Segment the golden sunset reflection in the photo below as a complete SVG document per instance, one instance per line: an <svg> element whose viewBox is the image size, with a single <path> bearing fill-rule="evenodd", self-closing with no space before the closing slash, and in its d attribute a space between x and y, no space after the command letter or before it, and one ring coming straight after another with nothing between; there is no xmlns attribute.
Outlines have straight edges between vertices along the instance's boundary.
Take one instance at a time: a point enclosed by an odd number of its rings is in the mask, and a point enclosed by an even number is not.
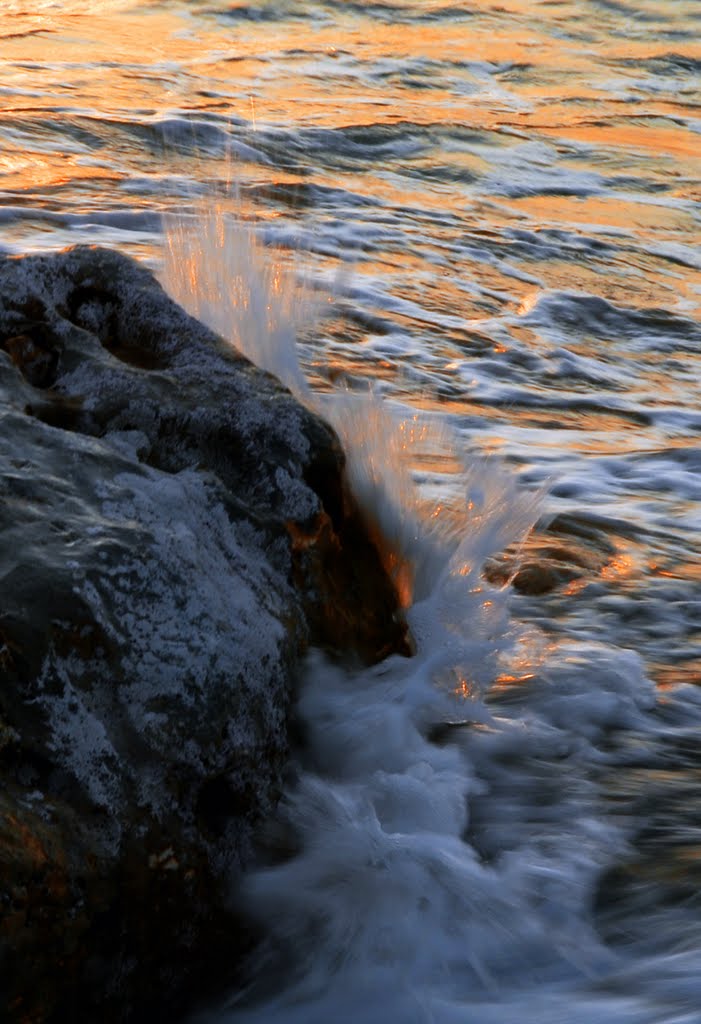
<svg viewBox="0 0 701 1024"><path fill-rule="evenodd" d="M353 281L348 300L330 288L305 336L304 354L316 389L374 381L418 412L453 416L473 448L528 464L532 449L562 470L567 461L693 449L698 440L692 417L701 371L699 349L673 318L701 316L698 254L701 165L698 125L701 90L691 74L676 72L701 60L701 40L679 33L672 39L665 0L639 0L645 21L627 20L615 6L533 0L478 0L446 17L444 0L422 2L420 18L406 18L405 5L387 3L368 14L355 5L290 4L289 16L250 17L244 4L190 0L111 0L57 3L9 0L0 23L0 221L8 246L16 251L87 241L117 245L157 265L162 255L158 215L196 211L201 188L214 187L224 212L260 226L280 266L300 255L326 281ZM638 316L633 336L598 307L566 332L546 319L552 294L590 296ZM613 587L657 570L625 548L602 569L601 581ZM415 471L448 478L459 473L454 460L408 441ZM199 263L182 266L183 287L194 295L206 275ZM399 562L390 567L408 601L411 582ZM692 18L694 6L676 4L680 24ZM561 585L574 599L582 585L580 576ZM241 182L235 201L223 196L229 186ZM658 484L645 482L639 487L645 498ZM453 515L448 498L440 515Z"/></svg>
<svg viewBox="0 0 701 1024"><path fill-rule="evenodd" d="M650 668L651 675L655 681L659 690L673 689L682 684L687 684L695 686L701 686L701 658L695 658L676 663L671 665L666 663L651 663Z"/></svg>
<svg viewBox="0 0 701 1024"><path fill-rule="evenodd" d="M2 29L0 124L22 125L23 138L2 148L0 186L6 195L50 205L53 190L70 190L78 212L90 210L95 187L107 199L120 204L123 184L150 168L158 134L149 138L150 126L184 108L205 116L233 115L254 126L295 123L323 127L406 124L465 125L497 134L502 152L519 147L519 137L502 133L505 128L589 145L607 156L644 152L655 174L677 179L679 195L691 195L685 182L698 167L697 137L684 123L689 97L647 99L644 113L622 110L620 101L592 77L592 57L585 43L551 34L552 24L576 25L577 6L563 3L541 23L537 5L513 2L495 11L487 1L474 5L474 16L457 24L448 19L411 24L377 20L371 37L352 9L338 8L332 21L232 23L225 18L194 18L190 6L112 2L85 4L31 4L14 1L7 10ZM690 239L697 228L689 213L621 197L542 195L497 198L478 218L488 217L493 228L527 221L536 225L597 225L615 231L635 230L662 239ZM543 278L547 287L594 290L615 302L668 305L672 291L700 310L701 303L693 269L675 264L671 279L651 254L645 282L633 279L625 266L607 265L606 274L552 260L520 267ZM463 188L450 178L418 183L414 194L389 164L359 175L349 170L345 186L398 207L446 208ZM465 266L448 254L440 291L428 296L427 314L452 312L478 319L486 311L450 278L476 269L487 286L519 302L528 288L493 265ZM613 39L596 54L599 61L648 60L666 54L666 45L645 39ZM519 104L514 106L511 91L481 93L479 61L505 67L504 86L517 75ZM470 147L448 154L452 175L487 173L490 160ZM432 88L392 77L391 65L407 55L424 62ZM53 109L74 122L77 151L69 154L46 125ZM261 184L302 182L304 177L258 162L245 171ZM169 155L170 172L191 174L197 166L177 150ZM420 262L407 251L393 254L395 265L413 276ZM101 168L100 150L117 145L121 161ZM123 126L140 121L148 132L140 143ZM448 52L454 72L441 89L441 66ZM389 62L387 73L358 80L362 69L380 67ZM439 146L415 166L441 164ZM701 46L684 41L684 55L698 58ZM269 63L276 53L286 57L282 74ZM317 181L334 188L334 177L320 172ZM81 181L91 181L80 207ZM358 272L372 273L372 266L364 263ZM206 77L206 92L197 85Z"/></svg>

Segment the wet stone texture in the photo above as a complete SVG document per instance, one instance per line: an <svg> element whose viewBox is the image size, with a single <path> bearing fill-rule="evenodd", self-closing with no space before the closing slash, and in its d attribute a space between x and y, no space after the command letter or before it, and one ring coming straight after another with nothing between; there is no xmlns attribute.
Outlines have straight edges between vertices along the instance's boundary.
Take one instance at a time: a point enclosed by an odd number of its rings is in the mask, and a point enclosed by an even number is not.
<svg viewBox="0 0 701 1024"><path fill-rule="evenodd" d="M406 645L393 593L344 484L344 456L330 428L298 404L272 377L259 371L169 300L149 272L117 252L81 247L60 254L0 260L0 983L0 1020L31 1022L73 1019L136 1021L177 1013L234 970L254 938L233 909L237 874L252 859L255 831L275 804L288 754L288 713L300 654L310 642L369 662Z"/></svg>

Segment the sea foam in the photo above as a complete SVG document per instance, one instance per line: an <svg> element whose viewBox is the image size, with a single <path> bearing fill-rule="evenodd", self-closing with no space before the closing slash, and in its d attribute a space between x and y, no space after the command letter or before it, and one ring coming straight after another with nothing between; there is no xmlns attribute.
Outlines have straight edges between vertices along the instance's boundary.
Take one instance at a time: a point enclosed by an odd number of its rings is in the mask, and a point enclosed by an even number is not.
<svg viewBox="0 0 701 1024"><path fill-rule="evenodd" d="M541 643L511 616L509 588L489 586L482 573L485 559L522 539L539 515L543 495L526 493L494 461L465 455L443 422L383 403L371 388L314 393L305 380L295 351L295 335L320 309L280 257L259 247L254 227L217 209L189 222L182 219L167 226L166 286L178 300L335 425L347 453L349 480L403 602L415 645L413 658L393 657L369 669L333 664L318 650L307 657L298 708L306 740L297 753L297 778L279 806L279 819L294 837L295 855L247 876L240 898L269 937L251 965L251 985L203 1018L208 1021L323 1022L479 1022L531 1021L653 1021L642 999L591 990L592 979L610 976L620 961L593 928L590 908L598 875L625 846L624 830L601 814L598 777L611 727L646 730L656 699L633 652ZM439 502L415 483L416 462L450 467L441 484ZM317 356L323 352L323 323L318 324Z"/></svg>

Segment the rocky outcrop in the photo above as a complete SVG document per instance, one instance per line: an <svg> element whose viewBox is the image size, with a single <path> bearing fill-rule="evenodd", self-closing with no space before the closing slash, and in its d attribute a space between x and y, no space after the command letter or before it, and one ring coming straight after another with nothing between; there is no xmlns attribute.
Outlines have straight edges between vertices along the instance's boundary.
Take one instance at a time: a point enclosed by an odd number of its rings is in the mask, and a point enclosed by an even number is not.
<svg viewBox="0 0 701 1024"><path fill-rule="evenodd" d="M57 255L2 259L0 266L0 948L0 1018L12 1021L82 1020L127 1021L166 1016L234 965L253 939L229 908L237 874L250 859L254 831L276 802L288 750L288 713L299 654L310 642L372 660L404 647L404 629L396 614L396 599L344 484L343 455L332 431L281 387L171 302L147 270L117 252L81 247Z"/></svg>

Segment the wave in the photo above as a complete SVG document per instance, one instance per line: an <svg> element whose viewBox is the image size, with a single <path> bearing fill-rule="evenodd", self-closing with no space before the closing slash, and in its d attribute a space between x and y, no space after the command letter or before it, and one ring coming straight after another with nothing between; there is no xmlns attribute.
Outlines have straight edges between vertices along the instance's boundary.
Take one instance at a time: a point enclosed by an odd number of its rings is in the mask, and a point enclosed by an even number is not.
<svg viewBox="0 0 701 1024"><path fill-rule="evenodd" d="M610 911L601 879L626 855L635 822L606 812L606 780L630 760L630 736L656 738L665 728L653 685L636 653L593 642L554 642L513 619L509 586L489 585L482 572L486 559L524 536L538 517L542 495L524 492L491 460L466 458L441 420L399 412L371 391L312 392L295 352L295 333L324 306L280 258L262 249L251 226L211 210L194 223L169 223L165 283L178 299L334 423L348 453L348 474L403 599L415 646L413 658L392 657L370 670L330 662L321 652L310 651L301 685L296 775L260 848L270 864L249 875L239 898L269 936L250 964L250 985L199 1019L209 1022L409 1022L506 1021L518 1006L518 1020L660 1024L658 993L670 999L671 964L662 948L653 950L648 984L640 985L637 960L599 934L594 906ZM422 458L442 473L439 502L417 484L414 470ZM682 1004L699 991L687 972ZM672 698L663 713L677 713ZM618 325L623 312L610 307ZM626 925L614 916L613 931Z"/></svg>

